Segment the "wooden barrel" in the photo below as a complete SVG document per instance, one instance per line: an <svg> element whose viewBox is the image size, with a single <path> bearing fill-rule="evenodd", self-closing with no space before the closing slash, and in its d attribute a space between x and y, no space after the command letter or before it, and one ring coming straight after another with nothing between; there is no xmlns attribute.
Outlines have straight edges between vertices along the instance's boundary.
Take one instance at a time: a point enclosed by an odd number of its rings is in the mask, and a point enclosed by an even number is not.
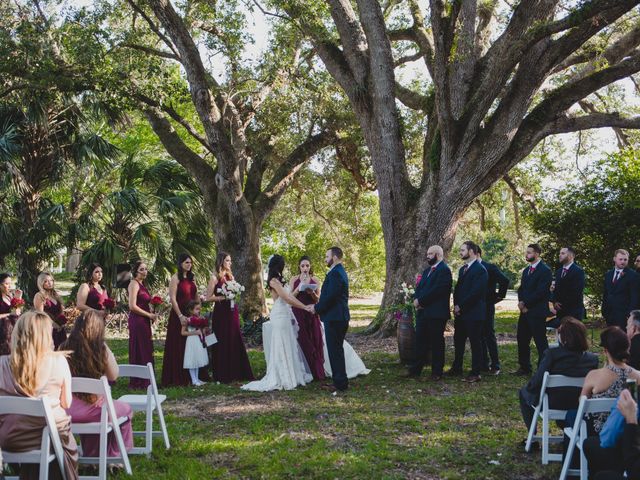
<svg viewBox="0 0 640 480"><path fill-rule="evenodd" d="M397 336L399 356L402 364L409 364L415 361L415 330L413 324L412 313L404 311L397 321Z"/></svg>

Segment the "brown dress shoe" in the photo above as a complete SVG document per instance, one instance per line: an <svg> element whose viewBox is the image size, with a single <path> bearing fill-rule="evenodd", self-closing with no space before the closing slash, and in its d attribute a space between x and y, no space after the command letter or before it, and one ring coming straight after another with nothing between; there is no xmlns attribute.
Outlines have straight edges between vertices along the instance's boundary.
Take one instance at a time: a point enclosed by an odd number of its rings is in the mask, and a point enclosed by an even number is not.
<svg viewBox="0 0 640 480"><path fill-rule="evenodd" d="M471 383L475 383L480 381L481 380L481 376L479 375L474 375L472 374L463 379L464 382Z"/></svg>

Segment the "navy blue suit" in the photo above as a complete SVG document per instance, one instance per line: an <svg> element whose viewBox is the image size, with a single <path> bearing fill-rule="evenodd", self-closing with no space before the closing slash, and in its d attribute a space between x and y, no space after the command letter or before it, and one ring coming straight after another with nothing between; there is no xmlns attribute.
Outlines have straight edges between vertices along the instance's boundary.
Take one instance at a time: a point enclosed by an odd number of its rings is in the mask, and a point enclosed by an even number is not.
<svg viewBox="0 0 640 480"><path fill-rule="evenodd" d="M479 375L482 367L482 329L486 313L486 302L488 279L487 269L475 260L469 267L465 274L465 266L461 267L458 274L458 281L454 290L454 306L460 306L460 315L455 317L454 326L454 336L455 358L451 370L458 371L462 369L466 339L469 338L471 348L472 360L471 375Z"/></svg>
<svg viewBox="0 0 640 480"><path fill-rule="evenodd" d="M569 268L564 276L562 276L564 268L562 267L558 268L555 273L555 283L554 290L551 295L551 303L561 303L561 308L557 312L556 317L558 321L567 316L573 317L579 320L583 320L585 316L585 311L583 295L585 284L585 274L583 269L574 263Z"/></svg>
<svg viewBox="0 0 640 480"><path fill-rule="evenodd" d="M538 364L542 358L544 352L549 347L546 335L546 319L549 314L550 287L552 280L552 271L544 262L540 261L532 273L531 267L525 268L522 273L521 281L518 291L518 300L524 303L528 313L520 313L517 332L518 356L520 367L523 371L531 372L530 353L530 342L533 337L538 353Z"/></svg>
<svg viewBox="0 0 640 480"><path fill-rule="evenodd" d="M348 303L349 291L349 284L347 275L343 266L339 263L328 272L323 283L319 301L314 307L323 322L325 331L325 339L332 371L332 378L334 386L339 390L344 390L348 388L348 381L346 370L343 345L350 318Z"/></svg>
<svg viewBox="0 0 640 480"><path fill-rule="evenodd" d="M605 273L604 286L604 291L602 305L602 313L608 325L617 325L624 329L626 328L627 319L630 311L638 308L638 274L629 268L625 268L617 281L613 284L614 268Z"/></svg>
<svg viewBox="0 0 640 480"><path fill-rule="evenodd" d="M488 275L488 282L486 300L486 315L482 332L482 342L483 368L491 368L499 371L500 367L497 342L495 332L495 304L500 300L505 298L509 284L509 280L496 265L482 260L481 263L487 271Z"/></svg>
<svg viewBox="0 0 640 480"><path fill-rule="evenodd" d="M409 369L410 374L419 375L427 360L430 349L432 354L432 375L441 376L444 368L445 347L444 332L447 321L450 317L450 300L452 285L452 276L451 271L445 262L441 261L434 267L429 267L423 271L422 277L416 288L414 298L418 300L421 308L417 309L416 318L416 343L415 347L416 361Z"/></svg>

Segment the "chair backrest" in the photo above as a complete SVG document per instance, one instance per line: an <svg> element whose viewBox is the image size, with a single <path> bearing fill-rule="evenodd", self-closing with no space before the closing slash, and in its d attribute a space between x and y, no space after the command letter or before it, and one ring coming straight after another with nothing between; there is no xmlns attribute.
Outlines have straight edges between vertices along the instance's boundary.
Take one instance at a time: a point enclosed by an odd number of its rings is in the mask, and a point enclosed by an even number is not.
<svg viewBox="0 0 640 480"><path fill-rule="evenodd" d="M119 377L137 378L141 379L150 380L153 376L153 369L149 370L150 362L146 365L135 365L127 364L119 365Z"/></svg>
<svg viewBox="0 0 640 480"><path fill-rule="evenodd" d="M596 399L587 399L584 408L583 415L589 414L600 413L604 412L609 413L613 407L616 401L616 398L598 398Z"/></svg>
<svg viewBox="0 0 640 480"><path fill-rule="evenodd" d="M581 388L584 383L585 377L572 377L561 375L548 375L548 372L544 374L549 376L548 377L546 388L568 387L572 387Z"/></svg>
<svg viewBox="0 0 640 480"><path fill-rule="evenodd" d="M84 393L96 395L107 395L107 393L110 389L105 387L105 383L101 380L104 378L106 382L106 378L104 376L99 379L88 378L80 377L72 377L72 382L71 387L72 393ZM108 381L106 384L108 388Z"/></svg>
<svg viewBox="0 0 640 480"><path fill-rule="evenodd" d="M44 437L47 436L50 438L60 469L63 480L66 480L66 472L64 468L64 455L61 442L54 415L50 405L50 399L45 396L40 398L36 398L9 396L0 396L0 415L12 414L36 417L43 417L45 421L45 426L43 429L43 440L41 445L48 445Z"/></svg>

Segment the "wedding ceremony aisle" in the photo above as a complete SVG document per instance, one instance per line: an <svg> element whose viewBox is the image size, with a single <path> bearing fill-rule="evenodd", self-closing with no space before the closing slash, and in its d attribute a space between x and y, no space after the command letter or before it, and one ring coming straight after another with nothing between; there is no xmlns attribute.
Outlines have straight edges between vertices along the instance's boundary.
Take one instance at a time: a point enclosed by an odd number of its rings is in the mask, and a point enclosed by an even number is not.
<svg viewBox="0 0 640 480"><path fill-rule="evenodd" d="M469 386L456 376L436 383L428 381L425 374L419 380L398 378L406 370L399 364L396 338L379 339L359 334L376 312L378 306L365 302L352 305L353 321L347 338L372 373L352 380L349 391L335 396L321 389L321 381L290 391L263 393L243 392L237 384L226 385L208 384L202 387L177 387L161 389L169 398L164 407L172 448L166 452L157 438L151 458L132 456L134 479L283 478L326 478L503 479L508 478L549 479L558 477L560 464L540 465L539 452L525 454L519 443L526 435L518 407L517 391L526 381L509 373L517 368L516 341L516 316L514 312L500 312L495 322L504 368L499 376L485 376L481 382ZM249 349L253 370L258 378L266 373L262 349ZM120 364L127 362L126 340L110 338L109 342ZM452 337L447 333L446 365L453 361ZM162 365L162 341L155 341L155 365ZM113 389L116 398L127 389L121 380ZM143 423L142 414L133 422Z"/></svg>

